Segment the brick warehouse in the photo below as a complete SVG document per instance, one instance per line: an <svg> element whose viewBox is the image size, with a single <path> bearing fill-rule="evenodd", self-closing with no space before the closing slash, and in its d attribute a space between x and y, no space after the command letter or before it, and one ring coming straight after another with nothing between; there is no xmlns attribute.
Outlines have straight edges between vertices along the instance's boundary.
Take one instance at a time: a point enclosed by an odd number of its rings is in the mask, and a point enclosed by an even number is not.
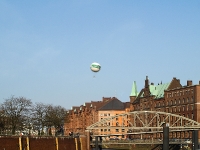
<svg viewBox="0 0 200 150"><path fill-rule="evenodd" d="M118 114L119 114L131 111L130 110L130 103L128 102L122 102L115 97L103 97L103 100L101 101L93 101L86 103L83 105L75 107L76 106L72 107L72 109L68 111L68 119L67 117L68 122L65 122L65 135L68 135L69 133L70 132L82 134L85 134L85 131L87 127L107 117L114 116ZM108 125L115 126L116 126L121 123L121 120L117 120L116 122L112 122L111 124ZM99 130L100 134L106 134L107 131L103 130Z"/></svg>
<svg viewBox="0 0 200 150"><path fill-rule="evenodd" d="M153 111L159 111L171 113L183 116L189 118L198 122L200 122L200 117L198 114L199 110L200 98L200 81L198 85L193 85L192 81L188 80L184 86L181 85L179 79L174 78L168 83L159 83L158 85L154 85L154 83L149 83L148 77L146 77L145 82L144 88L138 92L136 82L134 82L132 88L130 96L130 102L125 102L125 103L118 100L115 97L111 98L105 98L101 101L92 101L83 105L77 107L73 107L69 112L69 122L65 122L65 135L67 135L69 131L78 132L84 134L86 127L96 122L101 120L102 118L109 117L110 113L107 112L112 112L112 115L114 115L131 111L140 111L144 110ZM179 132L170 134L171 138L191 138L191 132ZM111 102L116 104L116 108L108 107ZM161 134L155 134L154 137L156 138L160 138ZM124 107L120 108L119 112L116 111L122 103ZM101 134L106 134L103 130ZM173 118L171 123L169 124L173 124ZM138 135L134 138L139 138ZM106 107L108 109L102 109Z"/></svg>
<svg viewBox="0 0 200 150"><path fill-rule="evenodd" d="M198 85L193 85L192 81L188 80L186 85L182 86L179 79L173 78L171 82L167 83L161 83L157 85L152 84L154 83L149 83L149 81L148 77L146 77L145 84L144 88L139 92L137 92L136 83L135 81L132 88L131 96L130 94L131 111L140 111L144 110L153 111L159 111L176 114L182 116L189 118L198 122L200 122L200 116L198 112L200 111L200 81ZM174 133L171 133L170 136L172 138L191 138L191 132L178 132ZM154 137L160 137L160 134L155 134ZM174 123L172 118L172 122L170 122L170 125Z"/></svg>

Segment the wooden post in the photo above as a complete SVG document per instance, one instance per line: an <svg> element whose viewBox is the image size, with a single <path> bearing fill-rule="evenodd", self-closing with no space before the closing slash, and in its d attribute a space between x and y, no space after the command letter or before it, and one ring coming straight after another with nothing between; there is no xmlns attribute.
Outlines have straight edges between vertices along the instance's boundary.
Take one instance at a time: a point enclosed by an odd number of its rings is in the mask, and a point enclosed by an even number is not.
<svg viewBox="0 0 200 150"><path fill-rule="evenodd" d="M86 139L87 143L87 150L90 150L90 131L88 130L86 130L86 135L87 141Z"/></svg>
<svg viewBox="0 0 200 150"><path fill-rule="evenodd" d="M56 139L56 150L58 150L58 137L56 137L55 141Z"/></svg>
<svg viewBox="0 0 200 150"><path fill-rule="evenodd" d="M20 138L19 136L19 150L23 150L22 149L21 136Z"/></svg>
<svg viewBox="0 0 200 150"><path fill-rule="evenodd" d="M76 150L78 150L78 143L77 138L75 138Z"/></svg>
<svg viewBox="0 0 200 150"><path fill-rule="evenodd" d="M81 137L80 138L80 142L81 150L83 150L83 141Z"/></svg>
<svg viewBox="0 0 200 150"><path fill-rule="evenodd" d="M27 150L29 150L29 137L27 137L26 140Z"/></svg>

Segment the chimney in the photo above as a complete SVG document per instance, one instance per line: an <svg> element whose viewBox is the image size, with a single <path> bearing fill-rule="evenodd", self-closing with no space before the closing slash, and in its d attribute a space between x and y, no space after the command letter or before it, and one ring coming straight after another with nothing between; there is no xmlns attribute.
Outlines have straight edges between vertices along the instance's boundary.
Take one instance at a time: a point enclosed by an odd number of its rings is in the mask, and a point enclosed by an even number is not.
<svg viewBox="0 0 200 150"><path fill-rule="evenodd" d="M147 88L149 87L149 83L148 76L146 76L145 85L146 89Z"/></svg>
<svg viewBox="0 0 200 150"><path fill-rule="evenodd" d="M187 80L187 86L192 86L192 80Z"/></svg>

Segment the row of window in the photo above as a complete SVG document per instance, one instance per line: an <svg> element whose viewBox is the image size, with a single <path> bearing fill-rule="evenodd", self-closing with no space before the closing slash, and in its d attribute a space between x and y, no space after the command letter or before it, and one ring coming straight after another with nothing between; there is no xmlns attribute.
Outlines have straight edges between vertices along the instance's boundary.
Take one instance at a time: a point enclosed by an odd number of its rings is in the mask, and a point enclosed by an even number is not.
<svg viewBox="0 0 200 150"><path fill-rule="evenodd" d="M108 132L106 131L110 132L110 129L101 129L101 132ZM115 129L115 132L119 132L120 130L120 129ZM125 129L121 129L121 131L121 132L125 132Z"/></svg>
<svg viewBox="0 0 200 150"><path fill-rule="evenodd" d="M101 113L100 115L101 117L104 116L110 116L110 113L103 113L105 114Z"/></svg>
<svg viewBox="0 0 200 150"><path fill-rule="evenodd" d="M193 89L190 90L189 88L188 90L184 90L173 92L167 94L167 98L179 96L191 94L193 94Z"/></svg>
<svg viewBox="0 0 200 150"><path fill-rule="evenodd" d="M192 104L190 105L178 106L176 107L166 108L166 112L177 112L186 111L190 111L194 110L194 105Z"/></svg>
<svg viewBox="0 0 200 150"><path fill-rule="evenodd" d="M166 102L166 106L177 105L178 104L182 104L193 103L194 102L194 98L192 97L190 98L186 97L188 98L183 98L182 100L179 98L180 99L170 100ZM163 102L157 102L156 105L156 107L165 106L165 103Z"/></svg>

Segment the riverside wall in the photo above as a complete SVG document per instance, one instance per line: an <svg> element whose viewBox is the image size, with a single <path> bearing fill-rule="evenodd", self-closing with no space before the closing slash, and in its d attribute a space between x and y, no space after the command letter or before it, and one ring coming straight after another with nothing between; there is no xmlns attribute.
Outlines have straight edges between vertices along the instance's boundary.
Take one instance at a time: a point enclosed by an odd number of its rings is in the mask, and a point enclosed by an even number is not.
<svg viewBox="0 0 200 150"><path fill-rule="evenodd" d="M63 137L48 137L38 136L34 137L30 136L22 136L18 137L16 136L0 136L0 150L87 150L87 141L85 136L77 138Z"/></svg>

